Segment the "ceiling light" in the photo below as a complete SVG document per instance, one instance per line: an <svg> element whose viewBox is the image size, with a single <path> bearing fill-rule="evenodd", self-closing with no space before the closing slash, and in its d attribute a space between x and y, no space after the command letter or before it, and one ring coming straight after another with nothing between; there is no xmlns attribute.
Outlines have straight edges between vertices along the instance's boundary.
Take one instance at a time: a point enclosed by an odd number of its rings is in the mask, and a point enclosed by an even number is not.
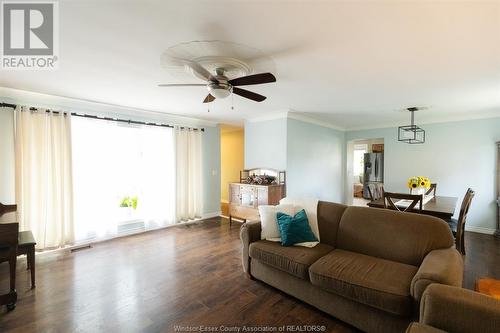
<svg viewBox="0 0 500 333"><path fill-rule="evenodd" d="M414 111L422 110L416 107L411 107L406 109L411 113L411 125L402 126L398 127L398 141L407 143L412 144L420 144L425 143L425 130L419 127L414 124Z"/></svg>
<svg viewBox="0 0 500 333"><path fill-rule="evenodd" d="M213 82L209 84L208 85L208 90L211 95L218 99L220 99L228 97L231 93L232 88L229 84L221 82L215 83L217 82Z"/></svg>

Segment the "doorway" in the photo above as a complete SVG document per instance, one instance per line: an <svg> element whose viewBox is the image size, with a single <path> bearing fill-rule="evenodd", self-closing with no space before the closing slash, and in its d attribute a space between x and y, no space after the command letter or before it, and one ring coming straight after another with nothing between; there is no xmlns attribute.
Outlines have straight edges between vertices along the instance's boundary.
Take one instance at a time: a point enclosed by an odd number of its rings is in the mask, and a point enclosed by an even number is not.
<svg viewBox="0 0 500 333"><path fill-rule="evenodd" d="M371 199L369 188L373 190L383 186L384 178L384 138L378 138L376 139L371 139L355 140L348 142L347 157L347 182L346 186L347 192L346 196L348 205L362 206L366 206Z"/></svg>
<svg viewBox="0 0 500 333"><path fill-rule="evenodd" d="M240 176L240 172L244 167L244 128L230 125L221 125L221 138L220 136L221 154L221 214L224 218L229 216L229 201L228 194L229 184L235 182L239 182Z"/></svg>

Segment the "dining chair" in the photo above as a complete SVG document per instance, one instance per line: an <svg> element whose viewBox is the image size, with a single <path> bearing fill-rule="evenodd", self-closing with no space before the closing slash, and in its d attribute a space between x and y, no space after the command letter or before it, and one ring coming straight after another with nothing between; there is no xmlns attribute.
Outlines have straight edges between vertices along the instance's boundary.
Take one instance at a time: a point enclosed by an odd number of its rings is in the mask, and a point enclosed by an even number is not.
<svg viewBox="0 0 500 333"><path fill-rule="evenodd" d="M6 213L11 212L15 212L17 209L17 205L15 204L9 205L5 205L1 203L0 204L0 216Z"/></svg>
<svg viewBox="0 0 500 333"><path fill-rule="evenodd" d="M399 193L385 192L384 190L383 194L384 202L384 208L389 209L397 210L402 212L415 211L419 213L422 211L423 203L423 195L418 195ZM399 206L398 207L397 202L401 200L405 200L409 201L409 205Z"/></svg>
<svg viewBox="0 0 500 333"><path fill-rule="evenodd" d="M381 184L368 184L367 188L370 199L370 201L375 201L380 199L383 198L383 185Z"/></svg>
<svg viewBox="0 0 500 333"><path fill-rule="evenodd" d="M6 304L8 311L15 309L17 299L16 284L16 272L17 252L19 228L19 223L0 223L0 262L5 262L6 260L9 264L10 290L8 294L0 295L1 305Z"/></svg>
<svg viewBox="0 0 500 333"><path fill-rule="evenodd" d="M31 288L35 288L35 247L36 243L33 234L30 230L18 232L17 256L26 255L27 261L27 270L30 270L31 280ZM16 204L6 205L0 203L0 216L6 213L10 212L14 212L18 209Z"/></svg>
<svg viewBox="0 0 500 333"><path fill-rule="evenodd" d="M468 212L473 198L476 192L469 188L466 193L462 202L458 219L454 219L452 218L447 221L455 237L455 244L457 249L464 255L466 254L464 240L465 226L467 219Z"/></svg>
<svg viewBox="0 0 500 333"><path fill-rule="evenodd" d="M431 193L434 197L436 195L437 183L431 183L430 188L426 191L425 195L430 195Z"/></svg>

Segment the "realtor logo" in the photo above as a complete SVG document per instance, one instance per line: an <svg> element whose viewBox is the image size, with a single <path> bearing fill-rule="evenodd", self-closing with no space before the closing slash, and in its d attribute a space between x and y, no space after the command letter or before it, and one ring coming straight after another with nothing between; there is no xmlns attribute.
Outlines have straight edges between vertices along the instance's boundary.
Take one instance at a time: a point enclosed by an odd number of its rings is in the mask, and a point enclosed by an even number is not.
<svg viewBox="0 0 500 333"><path fill-rule="evenodd" d="M33 2L23 1L4 1L1 3L2 35L2 56L1 69L20 70L55 69L57 64L58 56L58 3L54 1Z"/></svg>

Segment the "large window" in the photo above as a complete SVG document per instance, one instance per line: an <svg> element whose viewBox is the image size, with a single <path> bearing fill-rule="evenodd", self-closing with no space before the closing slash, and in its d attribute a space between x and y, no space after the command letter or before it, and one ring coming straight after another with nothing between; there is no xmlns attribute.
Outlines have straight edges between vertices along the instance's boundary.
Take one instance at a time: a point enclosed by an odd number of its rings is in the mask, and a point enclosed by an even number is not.
<svg viewBox="0 0 500 333"><path fill-rule="evenodd" d="M75 232L77 242L112 237L116 235L135 231L159 227L175 222L175 154L173 129L167 128L147 126L133 127L127 124L74 117L72 121L72 138Z"/></svg>

